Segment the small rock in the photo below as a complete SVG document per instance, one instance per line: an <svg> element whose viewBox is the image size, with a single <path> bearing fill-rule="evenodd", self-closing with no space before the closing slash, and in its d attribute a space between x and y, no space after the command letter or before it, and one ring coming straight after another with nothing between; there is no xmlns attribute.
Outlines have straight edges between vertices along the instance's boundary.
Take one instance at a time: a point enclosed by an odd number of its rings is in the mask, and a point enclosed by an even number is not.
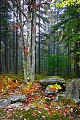
<svg viewBox="0 0 80 120"><path fill-rule="evenodd" d="M9 97L8 99L4 99L0 100L0 108L4 108L5 107L11 103L11 99Z"/></svg>
<svg viewBox="0 0 80 120"><path fill-rule="evenodd" d="M16 108L23 105L22 104L21 102L17 102L10 105L10 106L14 108Z"/></svg>
<svg viewBox="0 0 80 120"><path fill-rule="evenodd" d="M75 99L75 101L74 99L75 103L80 104L80 99Z"/></svg>
<svg viewBox="0 0 80 120"><path fill-rule="evenodd" d="M44 93L45 95L52 94L52 93L55 94L59 91L57 89L55 90L50 90L50 88L51 87L47 86Z"/></svg>
<svg viewBox="0 0 80 120"><path fill-rule="evenodd" d="M10 97L11 101L11 103L18 102L22 102L26 101L26 96L24 95L19 94L16 96L12 96Z"/></svg>
<svg viewBox="0 0 80 120"><path fill-rule="evenodd" d="M25 112L26 111L30 109L29 107L24 107Z"/></svg>

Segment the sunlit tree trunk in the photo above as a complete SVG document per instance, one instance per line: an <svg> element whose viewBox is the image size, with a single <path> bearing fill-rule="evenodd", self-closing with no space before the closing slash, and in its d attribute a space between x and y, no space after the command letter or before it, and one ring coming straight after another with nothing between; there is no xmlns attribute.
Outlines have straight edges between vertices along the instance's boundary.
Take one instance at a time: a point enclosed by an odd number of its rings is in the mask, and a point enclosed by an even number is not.
<svg viewBox="0 0 80 120"><path fill-rule="evenodd" d="M31 50L32 54L32 59L30 60L32 60L31 64L32 62L31 66L32 64L31 69L31 82L34 82L34 78L35 70L35 46L36 32L36 9L32 9L32 25L31 26L32 30L32 34L31 38L32 46L31 45L32 49L32 52ZM34 3L34 7L36 3L36 0L34 0L33 5Z"/></svg>
<svg viewBox="0 0 80 120"><path fill-rule="evenodd" d="M1 57L1 20L0 22L0 74L2 72L2 68ZM0 13L0 18L1 16L1 11Z"/></svg>
<svg viewBox="0 0 80 120"><path fill-rule="evenodd" d="M39 26L38 24L39 30L39 38L38 45L39 45L38 52L39 50L38 57L38 74L40 74L40 68L41 64L40 59L40 15L39 17ZM40 6L39 8L39 16L40 14Z"/></svg>
<svg viewBox="0 0 80 120"><path fill-rule="evenodd" d="M0 74L1 72L1 20L0 22ZM0 19L1 17L1 8L0 9ZM1 7L1 2L0 1L0 5Z"/></svg>
<svg viewBox="0 0 80 120"><path fill-rule="evenodd" d="M26 61L25 50L24 52L25 46L24 40L23 29L22 18L22 14L19 10L19 14L20 26L20 36L22 40L22 56L23 68L24 78L24 82L26 82L27 78L27 65ZM21 0L19 2L19 6L21 6Z"/></svg>
<svg viewBox="0 0 80 120"><path fill-rule="evenodd" d="M36 31L35 33L36 29L36 9L35 9L36 4L36 0L30 1L32 0L28 0L28 21L27 36L27 46L28 50L27 59L27 79L30 79L32 83L34 81L35 67L35 45ZM34 8L31 8L30 4L31 5L35 6L34 7Z"/></svg>
<svg viewBox="0 0 80 120"><path fill-rule="evenodd" d="M31 5L31 0L28 0L28 6L27 19L28 17L27 26L28 24L27 31L27 46L28 50L27 59L27 80L30 79L31 79L31 8L30 3Z"/></svg>

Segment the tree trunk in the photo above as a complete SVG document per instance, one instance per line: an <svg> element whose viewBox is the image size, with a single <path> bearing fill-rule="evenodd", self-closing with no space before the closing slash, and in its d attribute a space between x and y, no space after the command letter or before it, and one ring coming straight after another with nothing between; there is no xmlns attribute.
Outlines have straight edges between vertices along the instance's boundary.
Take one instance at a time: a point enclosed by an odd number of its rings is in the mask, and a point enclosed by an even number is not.
<svg viewBox="0 0 80 120"><path fill-rule="evenodd" d="M30 6L28 6L28 13L27 17L28 15L28 20L27 25L28 23L27 32L27 46L28 50L27 59L27 80L30 79L31 79L31 10ZM28 0L29 5L31 3L31 2L32 1Z"/></svg>
<svg viewBox="0 0 80 120"><path fill-rule="evenodd" d="M5 14L5 25L4 29L5 35L5 72L8 73L8 46L7 41L8 43L7 38L7 12L3 13Z"/></svg>
<svg viewBox="0 0 80 120"><path fill-rule="evenodd" d="M31 51L32 53L32 59L30 60L32 60L31 64L32 62L31 66L32 64L31 69L31 82L34 82L35 68L35 46L36 32L36 9L32 9L32 26L31 24L32 32L32 38L31 36L32 42L31 40L32 44L32 47L31 45L32 49ZM36 4L36 0L34 0L34 4L33 2L34 6Z"/></svg>
<svg viewBox="0 0 80 120"><path fill-rule="evenodd" d="M15 74L18 74L18 28L16 28L16 56L15 61L16 59L15 64L16 62L15 67ZM18 23L18 7L19 3L17 3L17 10L16 11L17 15L16 22L16 26Z"/></svg>
<svg viewBox="0 0 80 120"><path fill-rule="evenodd" d="M2 68L1 57L1 20L0 22L0 74L2 72ZM1 18L1 14L0 12L0 16Z"/></svg>
<svg viewBox="0 0 80 120"><path fill-rule="evenodd" d="M78 57L80 56L76 54L77 51L80 46L79 44L80 44L79 42L78 44L76 41L75 46L75 70L77 77L80 77L80 68L78 64L80 58Z"/></svg>
<svg viewBox="0 0 80 120"><path fill-rule="evenodd" d="M23 31L22 18L22 14L19 10L19 14L20 24L20 35L22 39L22 48L23 46L22 51L22 56L23 68L24 78L24 82L27 82L27 66L25 54L24 48L25 46L24 40ZM19 2L19 6L21 6L21 0Z"/></svg>
<svg viewBox="0 0 80 120"><path fill-rule="evenodd" d="M38 42L39 47L38 52L39 50L38 55L38 74L40 74L40 65L41 67L40 63L41 65L40 60L40 15L39 17L39 27L38 25L39 29L39 42L38 40L39 44ZM39 8L39 16L40 14L40 6Z"/></svg>

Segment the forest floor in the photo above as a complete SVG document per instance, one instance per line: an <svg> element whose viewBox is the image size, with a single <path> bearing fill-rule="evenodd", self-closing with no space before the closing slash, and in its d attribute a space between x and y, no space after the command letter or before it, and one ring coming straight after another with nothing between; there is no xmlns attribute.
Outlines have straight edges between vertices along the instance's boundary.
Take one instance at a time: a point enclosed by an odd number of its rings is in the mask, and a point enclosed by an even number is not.
<svg viewBox="0 0 80 120"><path fill-rule="evenodd" d="M45 96L44 91L43 93L42 86L36 81L35 83L31 84L32 83L23 84L22 79L23 81L23 77L21 75L19 76L13 76L9 74L10 75L0 75L0 100L8 98L11 96L15 95L16 97L19 94L27 96L25 102L21 102L23 103L18 107L16 105L13 107L7 106L3 108L0 108L0 120L79 120L80 118L80 104L76 104L74 101L69 98L67 98L65 99L64 97L61 99L57 101L56 98L57 97L53 94L54 95Z"/></svg>

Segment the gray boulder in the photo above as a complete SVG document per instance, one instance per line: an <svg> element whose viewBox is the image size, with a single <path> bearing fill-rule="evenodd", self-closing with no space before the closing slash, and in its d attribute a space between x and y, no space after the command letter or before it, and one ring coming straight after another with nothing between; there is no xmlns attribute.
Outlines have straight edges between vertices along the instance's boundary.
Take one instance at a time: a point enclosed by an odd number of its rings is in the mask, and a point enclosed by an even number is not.
<svg viewBox="0 0 80 120"><path fill-rule="evenodd" d="M73 99L75 102L78 101L80 101L79 98L79 85L77 79L74 80L74 78L71 82L67 83L66 88L66 96Z"/></svg>
<svg viewBox="0 0 80 120"><path fill-rule="evenodd" d="M24 95L19 94L16 96L12 96L10 97L11 103L18 102L24 102L26 100L26 96Z"/></svg>
<svg viewBox="0 0 80 120"><path fill-rule="evenodd" d="M1 99L0 102L0 108L3 108L7 106L11 106L13 104L11 103L19 104L16 102L20 102L20 104L25 101L26 101L26 96L24 95L18 94L17 96L15 95L10 97L6 99Z"/></svg>
<svg viewBox="0 0 80 120"><path fill-rule="evenodd" d="M60 85L61 86L63 91L65 91L66 85L66 83L64 79L62 78L49 78L41 80L40 81L41 86L43 86L44 90L48 85L52 84L51 85L57 84L56 83Z"/></svg>

